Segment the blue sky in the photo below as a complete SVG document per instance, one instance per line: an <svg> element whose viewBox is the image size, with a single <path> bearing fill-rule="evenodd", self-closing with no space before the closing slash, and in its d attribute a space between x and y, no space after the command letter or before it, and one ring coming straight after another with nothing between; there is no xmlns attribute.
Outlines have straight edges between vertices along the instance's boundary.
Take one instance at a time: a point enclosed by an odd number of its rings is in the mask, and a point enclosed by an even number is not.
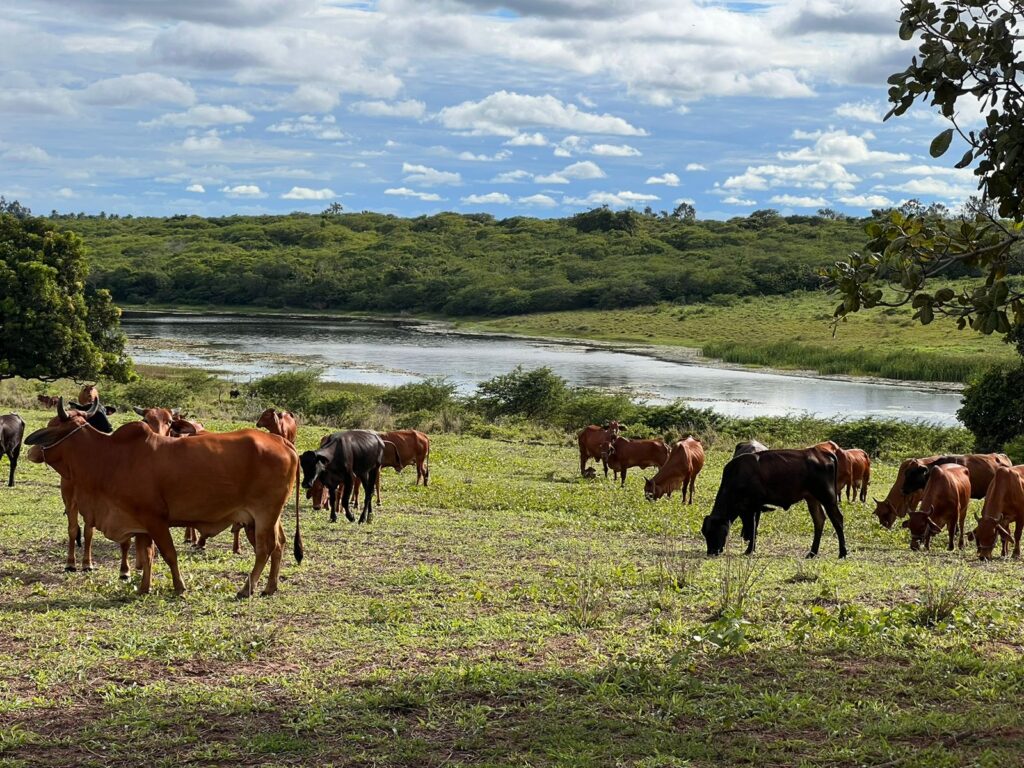
<svg viewBox="0 0 1024 768"><path fill-rule="evenodd" d="M700 217L726 218L766 207L803 214L827 206L856 215L913 197L955 206L976 190L971 172L951 169L962 151L935 162L926 156L929 141L946 124L925 106L883 124L887 75L907 65L914 48L897 37L898 0L786 0L751 2L700 0L382 0L357 3L307 0L8 0L0 30L0 193L43 213L56 210L149 215L318 211L337 200L347 209L416 215L448 210L561 217L602 204L671 210L681 199L695 203Z"/></svg>

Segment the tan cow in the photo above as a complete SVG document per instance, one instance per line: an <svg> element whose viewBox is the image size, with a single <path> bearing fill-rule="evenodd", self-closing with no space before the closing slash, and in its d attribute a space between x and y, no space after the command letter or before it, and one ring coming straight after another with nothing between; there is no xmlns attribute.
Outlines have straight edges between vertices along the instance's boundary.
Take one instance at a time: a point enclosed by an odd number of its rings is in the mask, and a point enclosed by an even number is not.
<svg viewBox="0 0 1024 768"><path fill-rule="evenodd" d="M266 429L272 434L278 435L294 445L296 440L297 432L297 425L293 413L286 411L276 411L272 408L267 408L261 415L255 425Z"/></svg>
<svg viewBox="0 0 1024 768"><path fill-rule="evenodd" d="M1024 465L1009 468L1001 467L997 470L991 486L987 491L984 507L980 518L976 515L977 528L968 535L969 540L975 541L980 559L991 559L997 534L1002 538L1002 556L1006 556L1011 535L1009 529L1011 523L1015 524L1013 536L1014 543L1013 558L1019 559L1021 555L1020 545L1024 524Z"/></svg>
<svg viewBox="0 0 1024 768"><path fill-rule="evenodd" d="M683 493L683 501L686 502L687 488L689 488L689 504L693 504L693 494L697 476L703 468L705 456L701 442L689 435L685 440L676 442L672 447L668 460L652 478L645 481L645 497L653 501L664 495L671 497L672 493L681 489Z"/></svg>
<svg viewBox="0 0 1024 768"><path fill-rule="evenodd" d="M604 446L616 438L620 430L620 425L616 420L603 427L595 425L586 426L578 435L578 443L580 458L580 467L581 475L588 478L587 463L590 459L601 460L605 477L608 475L608 467L603 457Z"/></svg>
<svg viewBox="0 0 1024 768"><path fill-rule="evenodd" d="M957 464L933 464L928 469L928 476L922 497L920 510L910 512L903 524L911 532L910 548L916 552L923 542L925 549L930 549L930 538L946 527L949 531L948 550L953 551L955 534L959 531L959 548L964 547L964 522L970 499L971 482L967 468Z"/></svg>
<svg viewBox="0 0 1024 768"><path fill-rule="evenodd" d="M621 476L621 486L625 486L627 470L632 467L646 468L663 466L669 457L669 448L662 439L637 439L633 440L619 436L606 445L601 455L604 461L613 471Z"/></svg>

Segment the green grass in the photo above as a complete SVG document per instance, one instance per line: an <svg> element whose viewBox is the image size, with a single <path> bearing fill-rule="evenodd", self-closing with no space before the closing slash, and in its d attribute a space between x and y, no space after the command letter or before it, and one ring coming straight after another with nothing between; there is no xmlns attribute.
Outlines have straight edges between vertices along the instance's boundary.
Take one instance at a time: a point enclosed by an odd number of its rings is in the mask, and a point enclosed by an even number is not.
<svg viewBox="0 0 1024 768"><path fill-rule="evenodd" d="M834 338L829 324L834 300L823 293L802 293L785 296L740 299L728 306L701 304L687 306L661 305L632 309L564 312L507 317L461 324L466 328L544 336L571 337L617 342L690 347L698 349L706 356L737 363L779 368L814 370L824 374L870 375L903 380L967 382L993 365L1014 359L1014 351L996 336L986 337L970 330L958 331L952 323L940 320L926 327L913 320L909 309L865 311L840 324Z"/></svg>
<svg viewBox="0 0 1024 768"><path fill-rule="evenodd" d="M252 559L232 555L227 535L212 540L206 554L182 553L187 598L174 599L163 563L154 568L154 593L140 598L117 580L117 548L99 537L96 573L63 573L65 525L54 471L24 462L15 489L0 487L0 766L274 765L449 766L999 766L1019 763L1024 735L1018 692L1024 680L1019 562L981 563L941 551L910 553L904 535L881 530L865 506L846 505L850 559L839 562L829 528L819 561L802 560L812 534L804 507L765 514L756 560L704 558L699 524L712 502L727 454L713 450L690 509L675 500L644 502L639 472L622 491L610 482L578 480L576 454L568 442L532 445L441 435L433 441L431 488L414 487L411 471L384 474L382 506L372 526L327 523L326 514L303 511L306 560L297 567L286 554L281 593L240 603L232 597ZM894 465L878 465L872 489L880 496L895 476ZM315 446L323 427L300 430L300 449ZM949 597L966 576L972 585L963 603ZM22 412L35 429L49 414ZM741 550L736 529L727 549L734 556ZM209 420L215 430L244 425Z"/></svg>

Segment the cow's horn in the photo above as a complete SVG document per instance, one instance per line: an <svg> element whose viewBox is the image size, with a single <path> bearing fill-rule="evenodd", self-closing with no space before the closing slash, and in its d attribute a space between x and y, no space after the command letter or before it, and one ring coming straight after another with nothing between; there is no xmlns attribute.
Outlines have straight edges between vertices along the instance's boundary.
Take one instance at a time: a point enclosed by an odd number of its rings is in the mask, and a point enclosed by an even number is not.
<svg viewBox="0 0 1024 768"><path fill-rule="evenodd" d="M145 415L145 410L137 406L132 406L134 412L138 415L144 417Z"/></svg>
<svg viewBox="0 0 1024 768"><path fill-rule="evenodd" d="M64 400L62 396L58 398L57 409L57 413L61 420L65 422L69 418L64 406Z"/></svg>
<svg viewBox="0 0 1024 768"><path fill-rule="evenodd" d="M100 407L100 402L99 398L95 398L92 403L87 413L87 417L91 417L96 414Z"/></svg>

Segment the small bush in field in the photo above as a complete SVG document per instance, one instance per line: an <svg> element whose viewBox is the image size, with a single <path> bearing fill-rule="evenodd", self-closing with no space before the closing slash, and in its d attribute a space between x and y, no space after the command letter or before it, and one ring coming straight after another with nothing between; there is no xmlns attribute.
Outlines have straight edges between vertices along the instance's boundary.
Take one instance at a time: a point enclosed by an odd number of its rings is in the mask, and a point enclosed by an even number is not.
<svg viewBox="0 0 1024 768"><path fill-rule="evenodd" d="M381 401L395 412L406 413L418 411L438 411L453 403L457 386L441 376L402 385L389 390L381 397Z"/></svg>
<svg viewBox="0 0 1024 768"><path fill-rule="evenodd" d="M152 377L139 379L126 385L119 390L111 393L113 397L129 406L136 406L146 408L153 407L182 408L193 403L196 392L188 387L184 378L165 379ZM106 399L101 392L101 399Z"/></svg>
<svg viewBox="0 0 1024 768"><path fill-rule="evenodd" d="M316 370L282 372L270 375L254 381L250 386L250 392L270 405L300 412L308 411L314 399L321 372Z"/></svg>

